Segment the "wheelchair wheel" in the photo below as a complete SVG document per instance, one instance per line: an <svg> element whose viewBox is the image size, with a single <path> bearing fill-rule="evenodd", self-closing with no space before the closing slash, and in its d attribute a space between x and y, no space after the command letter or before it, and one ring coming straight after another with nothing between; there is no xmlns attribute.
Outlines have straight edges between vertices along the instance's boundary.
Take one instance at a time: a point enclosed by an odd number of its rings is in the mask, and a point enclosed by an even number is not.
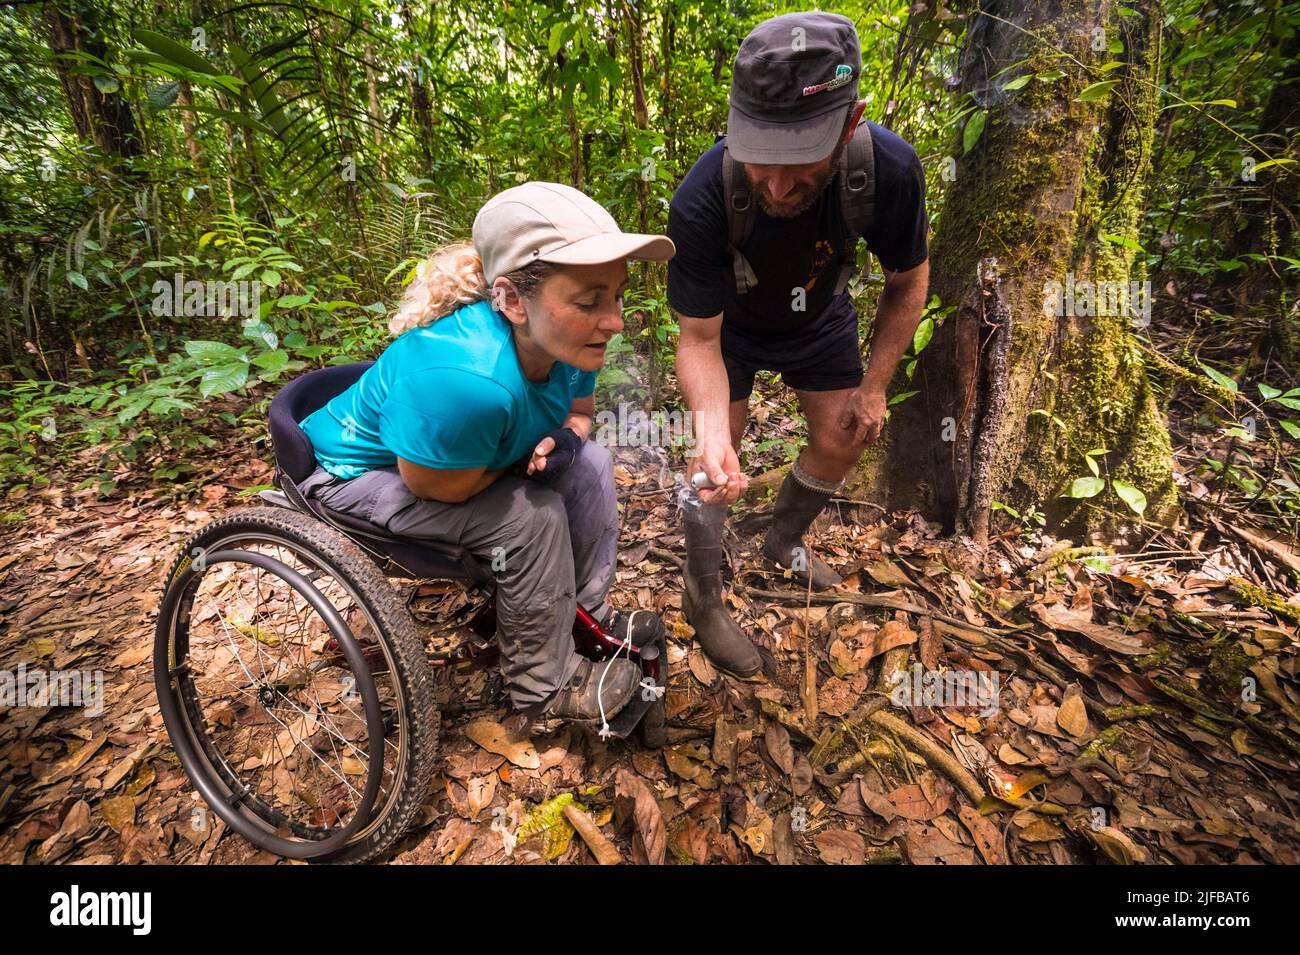
<svg viewBox="0 0 1300 955"><path fill-rule="evenodd" d="M425 648L399 594L364 551L345 536L311 516L281 508L259 507L229 513L190 536L170 569L157 626L154 653L156 690L165 724L182 766L213 812L231 828L261 848L287 858L359 863L378 855L405 832L422 807L435 763L439 716L433 700Z"/></svg>

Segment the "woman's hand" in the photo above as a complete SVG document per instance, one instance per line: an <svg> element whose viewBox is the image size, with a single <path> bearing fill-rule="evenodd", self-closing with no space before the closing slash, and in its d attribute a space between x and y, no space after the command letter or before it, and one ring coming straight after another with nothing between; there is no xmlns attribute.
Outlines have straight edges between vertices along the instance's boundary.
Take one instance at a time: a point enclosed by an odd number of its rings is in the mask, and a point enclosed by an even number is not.
<svg viewBox="0 0 1300 955"><path fill-rule="evenodd" d="M527 465L526 476L532 476L535 472L545 469L548 455L555 449L555 440L548 435L535 447Z"/></svg>
<svg viewBox="0 0 1300 955"><path fill-rule="evenodd" d="M571 428L563 427L545 435L534 448L526 469L526 476L533 477L544 483L551 483L567 470L580 451L583 441Z"/></svg>

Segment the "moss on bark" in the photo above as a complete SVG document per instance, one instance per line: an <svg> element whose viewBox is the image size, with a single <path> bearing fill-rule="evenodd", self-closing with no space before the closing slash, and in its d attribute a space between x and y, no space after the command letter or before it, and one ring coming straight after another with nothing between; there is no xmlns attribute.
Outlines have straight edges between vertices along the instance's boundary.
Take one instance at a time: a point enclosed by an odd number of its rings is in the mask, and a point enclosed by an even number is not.
<svg viewBox="0 0 1300 955"><path fill-rule="evenodd" d="M1107 308L1048 314L1043 305L1050 283L1087 282L1098 290L1145 282L1135 249L1150 165L1152 138L1159 106L1154 83L1159 71L1159 9L1138 17L1118 17L1105 0L1059 0L1043 4L1004 0L987 5L992 17L976 17L968 31L962 87L989 112L985 131L974 148L962 158L933 243L933 291L956 309L923 354L915 378L923 393L897 407L878 467L867 462L853 486L883 485L876 494L892 506L918 507L960 529L967 492L971 456L945 438L944 424L956 421L969 442L981 441L980 428L996 427L986 479L995 499L1019 508L1038 505L1056 526L1100 526L1132 517L1110 488L1085 504L1062 496L1074 478L1089 474L1082 452L1105 447L1103 477L1130 482L1148 497L1147 517L1167 521L1176 511L1169 435L1151 391L1131 316ZM994 392L987 381L989 295L995 295L1010 316L1006 382ZM1032 80L1012 94L1001 89L1022 69L996 75L1003 67L1025 60L1032 73L1066 72L1059 81ZM1112 79L1120 82L1101 100L1080 102L1079 93L1092 83ZM1124 54L1095 50L1096 30L1124 42ZM977 270L996 258L996 290L977 281ZM1098 71L1104 60L1121 59L1126 66ZM980 404L996 394L998 415Z"/></svg>

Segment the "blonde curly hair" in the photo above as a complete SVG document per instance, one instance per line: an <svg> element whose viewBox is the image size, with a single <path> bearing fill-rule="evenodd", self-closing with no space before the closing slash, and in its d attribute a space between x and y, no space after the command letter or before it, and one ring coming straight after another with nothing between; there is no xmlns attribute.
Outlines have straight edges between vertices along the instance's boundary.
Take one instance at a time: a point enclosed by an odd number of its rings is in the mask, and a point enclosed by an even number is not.
<svg viewBox="0 0 1300 955"><path fill-rule="evenodd" d="M488 289L479 255L471 242L459 242L435 250L417 268L416 276L407 287L400 304L389 320L388 329L393 336L398 336L413 328L428 325L464 305L485 299Z"/></svg>
<svg viewBox="0 0 1300 955"><path fill-rule="evenodd" d="M388 321L388 330L396 337L413 328L426 326L455 311L462 306L486 299L489 291L479 254L471 242L459 242L436 249L417 268L417 275L406 288L401 303ZM544 261L535 262L507 275L520 295L530 300L535 298L542 282L560 267Z"/></svg>

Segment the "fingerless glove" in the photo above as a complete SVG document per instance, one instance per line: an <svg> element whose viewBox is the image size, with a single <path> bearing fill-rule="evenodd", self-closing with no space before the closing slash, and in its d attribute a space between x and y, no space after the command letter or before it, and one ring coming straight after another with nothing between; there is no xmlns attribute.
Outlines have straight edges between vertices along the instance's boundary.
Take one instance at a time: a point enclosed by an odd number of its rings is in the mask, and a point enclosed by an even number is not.
<svg viewBox="0 0 1300 955"><path fill-rule="evenodd" d="M516 476L526 476L544 485L550 485L566 472L580 452L584 441L571 428L563 427L549 432L537 441L537 445L548 436L554 440L555 446L546 457L545 469L536 470L532 475L527 475L527 467L533 455L532 449L511 467L509 473Z"/></svg>
<svg viewBox="0 0 1300 955"><path fill-rule="evenodd" d="M569 468L581 450L583 440L571 428L563 427L552 431L543 437L553 437L556 446L546 457L545 469L535 471L531 477L540 483L548 485L559 479Z"/></svg>

